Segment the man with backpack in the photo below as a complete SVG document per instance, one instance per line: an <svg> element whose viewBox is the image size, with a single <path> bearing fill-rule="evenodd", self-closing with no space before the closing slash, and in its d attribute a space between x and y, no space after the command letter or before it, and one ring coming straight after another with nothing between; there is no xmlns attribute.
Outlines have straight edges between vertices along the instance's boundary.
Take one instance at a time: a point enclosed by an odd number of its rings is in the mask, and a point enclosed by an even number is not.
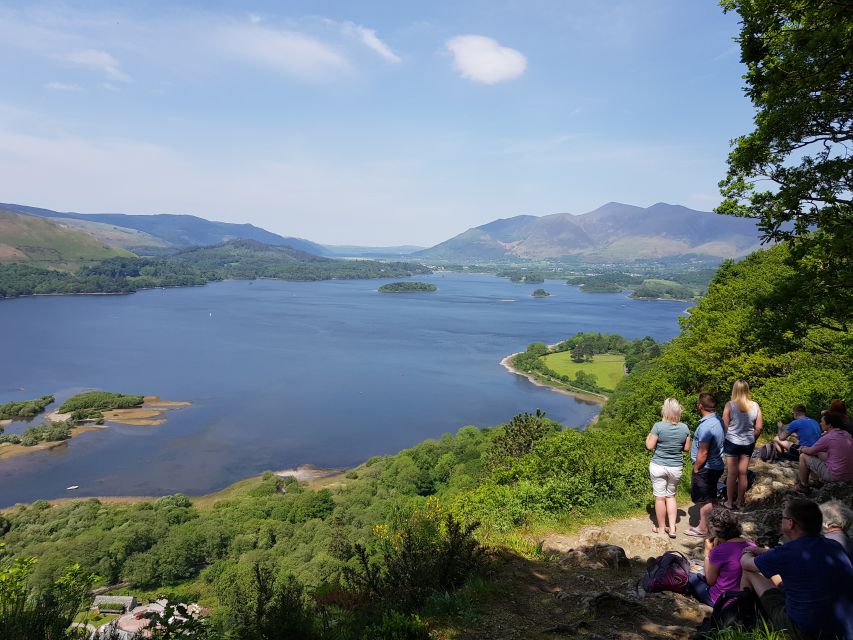
<svg viewBox="0 0 853 640"><path fill-rule="evenodd" d="M699 506L699 523L685 532L689 536L704 537L708 535L708 516L714 506L714 502L717 496L717 484L724 468L723 456L724 434L722 425L716 413L716 401L710 393L701 393L697 402L697 408L702 416L697 427L691 450L691 459L693 463L691 490L691 500Z"/></svg>
<svg viewBox="0 0 853 640"><path fill-rule="evenodd" d="M796 499L785 504L781 522L782 535L788 542L772 549L753 547L744 550L741 562L743 570L742 587L752 589L758 597L766 618L775 629L786 630L791 638L853 639L853 565L840 545L821 536L822 516L819 506L810 500Z"/></svg>

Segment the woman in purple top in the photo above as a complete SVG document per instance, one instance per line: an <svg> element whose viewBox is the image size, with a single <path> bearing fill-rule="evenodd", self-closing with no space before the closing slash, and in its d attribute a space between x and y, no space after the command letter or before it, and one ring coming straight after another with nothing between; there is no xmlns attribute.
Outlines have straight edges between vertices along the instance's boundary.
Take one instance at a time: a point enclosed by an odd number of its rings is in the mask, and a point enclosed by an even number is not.
<svg viewBox="0 0 853 640"><path fill-rule="evenodd" d="M740 561L743 550L748 547L755 546L753 542L742 538L742 529L735 513L723 507L715 507L709 516L708 525L713 537L705 540L704 575L692 572L689 578L692 594L702 603L712 606L723 592L739 590L742 571Z"/></svg>

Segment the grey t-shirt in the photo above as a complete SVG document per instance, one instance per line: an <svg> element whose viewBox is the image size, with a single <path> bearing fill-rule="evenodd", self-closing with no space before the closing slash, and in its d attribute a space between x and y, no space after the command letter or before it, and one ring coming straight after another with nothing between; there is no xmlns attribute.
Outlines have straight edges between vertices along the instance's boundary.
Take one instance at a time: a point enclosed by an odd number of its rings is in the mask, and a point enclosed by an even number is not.
<svg viewBox="0 0 853 640"><path fill-rule="evenodd" d="M651 433L657 435L658 441L651 462L666 467L682 467L684 462L682 456L684 444L690 434L688 427L684 423L673 424L668 422L660 421L653 425Z"/></svg>
<svg viewBox="0 0 853 640"><path fill-rule="evenodd" d="M734 401L728 402L730 422L726 435L726 440L738 445L750 445L755 441L754 434L754 429L758 414L758 404L754 401L749 401L749 408L747 412L741 412Z"/></svg>

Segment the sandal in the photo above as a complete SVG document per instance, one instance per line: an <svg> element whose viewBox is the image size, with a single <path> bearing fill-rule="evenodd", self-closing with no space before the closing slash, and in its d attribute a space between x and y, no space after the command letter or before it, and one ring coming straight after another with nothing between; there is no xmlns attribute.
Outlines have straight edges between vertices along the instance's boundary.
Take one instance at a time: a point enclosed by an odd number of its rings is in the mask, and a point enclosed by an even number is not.
<svg viewBox="0 0 853 640"><path fill-rule="evenodd" d="M692 527L685 531L685 535L695 537L699 537L703 538L707 537L707 534L700 531L694 527Z"/></svg>
<svg viewBox="0 0 853 640"><path fill-rule="evenodd" d="M676 534L675 532L670 530L670 527L666 526L668 527L664 527L664 528L665 533L670 537L668 538L674 539L676 538Z"/></svg>

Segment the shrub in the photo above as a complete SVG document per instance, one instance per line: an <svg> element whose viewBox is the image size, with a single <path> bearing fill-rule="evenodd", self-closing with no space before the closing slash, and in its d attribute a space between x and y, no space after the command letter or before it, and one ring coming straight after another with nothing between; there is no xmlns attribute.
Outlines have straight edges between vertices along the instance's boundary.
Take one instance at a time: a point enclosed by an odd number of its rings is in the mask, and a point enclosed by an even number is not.
<svg viewBox="0 0 853 640"><path fill-rule="evenodd" d="M358 544L354 546L355 556L343 571L346 587L365 600L383 608L392 605L408 612L422 605L430 594L444 592L451 592L459 588L482 564L483 549L473 536L477 523L463 525L449 513L445 513L436 500L429 499L426 508L419 508L408 514L399 513L389 524L379 524L374 527L375 551L372 557L365 546Z"/></svg>
<svg viewBox="0 0 853 640"><path fill-rule="evenodd" d="M360 640L429 640L429 632L428 628L417 615L404 614L394 611L384 612L381 622L368 626L360 636Z"/></svg>

